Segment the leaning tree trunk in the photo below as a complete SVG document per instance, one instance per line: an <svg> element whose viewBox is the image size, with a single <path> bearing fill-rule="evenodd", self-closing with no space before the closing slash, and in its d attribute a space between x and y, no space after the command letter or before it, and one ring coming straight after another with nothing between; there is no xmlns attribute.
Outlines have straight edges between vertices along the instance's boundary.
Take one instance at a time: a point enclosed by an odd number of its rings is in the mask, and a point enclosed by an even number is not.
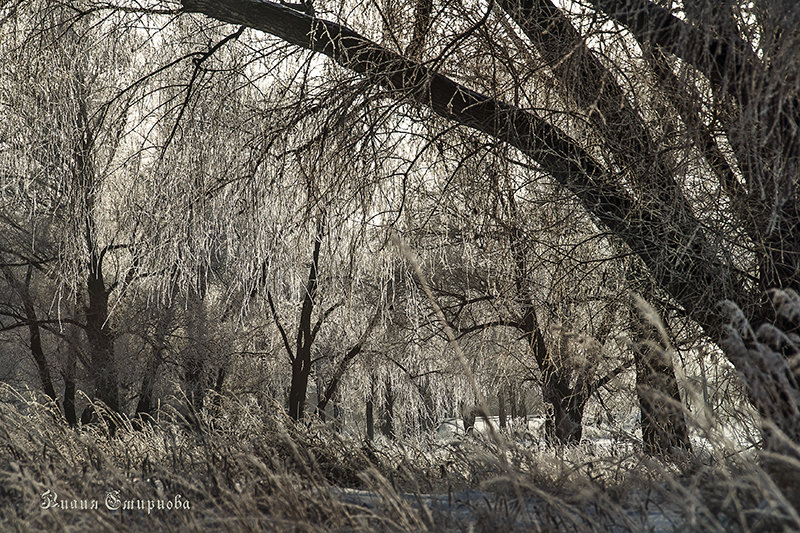
<svg viewBox="0 0 800 533"><path fill-rule="evenodd" d="M309 17L280 3L250 0L182 0L183 12L201 12L220 20L266 31L287 42L326 55L344 67L364 75L371 83L387 88L394 97L427 106L442 117L484 133L519 149L574 196L599 224L621 239L644 263L661 289L675 299L715 342L724 347L726 355L744 377L748 393L766 424L773 423L798 445L800 379L787 358L771 360L776 369L764 371L754 351L759 349L751 332L729 335L729 318L721 312L720 301L738 301L756 331L775 325L769 316L761 316L752 308L767 295L753 293L745 276L719 252L705 225L695 217L671 172L660 172L662 165L632 165L634 189L621 181L623 164L606 168L595 156L560 129L521 108L478 93L417 62L401 57L341 24ZM604 12L649 47L660 47L703 74L723 105L711 109L730 130L727 141L744 177L745 189L735 177L722 185L723 203L745 207L736 235L751 235L756 253L763 250L770 258L763 288L798 289L800 285L800 238L796 191L800 149L796 119L800 104L793 77L780 67L781 54L796 47L778 47L763 60L740 35L721 36L688 23L654 2L614 2L591 0L597 13ZM618 122L606 110L618 102L602 93L602 87L612 87L613 76L603 76L598 91L593 84L587 94L597 94L588 114L612 126ZM618 132L604 133L612 147L618 140L623 147L638 138L637 128L622 127ZM571 57L587 57L556 24L549 23L548 32L566 44ZM775 204L773 195L762 191L780 191L783 202ZM592 77L582 75L577 86L585 87ZM789 43L775 30L776 44ZM530 16L530 1L518 14Z"/></svg>
<svg viewBox="0 0 800 533"><path fill-rule="evenodd" d="M720 311L720 301L740 299L750 317L754 299L741 272L719 255L703 224L691 212L692 207L668 172L660 172L662 166L634 165L636 190L620 181L617 171L605 167L595 156L561 130L536 115L463 86L424 65L396 54L340 24L311 17L278 3L249 0L181 0L184 12L201 12L222 21L244 25L276 35L287 42L326 55L344 67L364 75L375 84L389 89L396 99L408 99L430 108L438 115L517 147L577 198L598 223L620 238L645 264L662 290L674 297L717 343L725 344L727 318ZM705 73L711 83L734 99L771 86L772 73L750 49L738 58L741 47L736 41L722 41L682 21L664 9L650 2L644 4L657 16L642 16L640 11L628 7L611 13L611 17L628 26L638 39L674 53ZM796 176L798 156L797 129L790 117L800 108L800 98L788 94L787 105L772 105L759 115L768 125L758 129L773 137L769 143L748 143L738 151L768 161L773 154L786 164L784 174ZM763 241L774 265L789 265L769 286L798 287L800 256L795 211L781 209L778 224L762 224L768 228L777 228L770 240ZM725 352L743 375L758 367L758 361ZM768 201L745 219L769 221L773 205ZM757 194L738 199L736 191L723 191L742 205L758 204ZM623 128L609 138L636 140L636 128ZM739 102L744 110L758 112L758 97ZM769 416L774 406L756 400L755 404L763 417ZM782 409L794 412L796 405L783 396L776 397ZM785 416L776 420L787 435L795 432L794 426L784 426ZM759 175L753 175L754 192L758 193ZM765 386L782 387L767 376ZM602 119L611 115L602 111L591 115ZM595 1L601 11L611 3ZM701 53L713 47L721 55ZM747 157L740 157L740 165L747 167ZM792 396L800 391L796 385L792 385ZM742 79L730 79L728 70ZM657 197L646 191L664 192ZM759 82L747 85L750 78Z"/></svg>

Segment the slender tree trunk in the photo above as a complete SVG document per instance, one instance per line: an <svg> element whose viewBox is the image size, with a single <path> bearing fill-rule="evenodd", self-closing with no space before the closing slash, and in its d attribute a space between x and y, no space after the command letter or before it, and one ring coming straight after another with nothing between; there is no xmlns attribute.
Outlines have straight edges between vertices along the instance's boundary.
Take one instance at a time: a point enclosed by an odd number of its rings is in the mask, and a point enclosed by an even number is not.
<svg viewBox="0 0 800 533"><path fill-rule="evenodd" d="M422 401L419 410L420 427L422 431L427 432L435 429L436 423L436 416L434 399L431 388L430 380L425 375L417 387L417 389Z"/></svg>
<svg viewBox="0 0 800 533"><path fill-rule="evenodd" d="M381 426L381 430L384 435L393 440L396 436L395 431L394 408L395 400L392 388L391 381L387 378L385 382L384 401L384 411L383 420Z"/></svg>
<svg viewBox="0 0 800 533"><path fill-rule="evenodd" d="M374 403L373 396L371 395L366 401L365 409L366 425L366 437L368 442L373 442L375 434L374 421ZM373 395L374 393L374 387L373 389Z"/></svg>
<svg viewBox="0 0 800 533"><path fill-rule="evenodd" d="M63 408L65 418L69 425L73 427L77 426L78 421L76 411L75 399L76 387L74 375L75 371L77 356L76 352L77 347L71 345L68 349L67 359L64 371L64 387Z"/></svg>
<svg viewBox="0 0 800 533"><path fill-rule="evenodd" d="M510 383L508 387L508 395L510 407L510 413L512 425L519 415L518 406L518 401L516 391L516 387L514 383Z"/></svg>
<svg viewBox="0 0 800 533"><path fill-rule="evenodd" d="M505 389L501 386L498 393L498 397L499 425L501 429L505 429L507 426L507 415L506 408Z"/></svg>
<svg viewBox="0 0 800 533"><path fill-rule="evenodd" d="M30 347L37 369L42 387L46 395L54 402L58 405L57 395L54 388L44 352L41 339L41 332L39 327L36 323L37 319L31 300L27 300L24 305L25 309L26 318L29 324L29 331Z"/></svg>
<svg viewBox="0 0 800 533"><path fill-rule="evenodd" d="M332 414L333 426L334 431L340 432L343 426L343 413L340 402L335 400L334 399L333 404Z"/></svg>
<svg viewBox="0 0 800 533"><path fill-rule="evenodd" d="M296 358L292 366L292 373L290 389L288 400L288 408L289 416L295 420L299 420L303 418L309 378L311 370L311 362L310 353L298 353Z"/></svg>
<svg viewBox="0 0 800 533"><path fill-rule="evenodd" d="M211 386L209 372L211 353L209 346L209 324L205 300L206 290L205 268L200 275L201 280L198 289L189 292L186 319L186 326L188 339L191 344L184 350L184 385L187 398L195 412L199 413L204 407L204 402L207 391Z"/></svg>
<svg viewBox="0 0 800 533"><path fill-rule="evenodd" d="M337 392L340 382L353 359L361 352L362 348L361 342L350 349L339 362L324 392L318 401L316 409L317 413L322 413L328 404Z"/></svg>
<svg viewBox="0 0 800 533"><path fill-rule="evenodd" d="M214 385L214 393L213 404L215 412L215 416L220 415L221 400L224 387L227 376L227 368L224 364L218 369L216 379Z"/></svg>
<svg viewBox="0 0 800 533"><path fill-rule="evenodd" d="M295 351L291 351L285 331L278 320L276 311L268 293L271 307L285 344L291 361L292 374L288 402L289 415L295 420L299 420L303 418L308 386L309 377L312 369L312 347L324 317L320 317L316 324L312 324L312 316L316 303L320 249L325 233L326 218L324 214L318 219L311 260L311 265L302 305L298 326Z"/></svg>

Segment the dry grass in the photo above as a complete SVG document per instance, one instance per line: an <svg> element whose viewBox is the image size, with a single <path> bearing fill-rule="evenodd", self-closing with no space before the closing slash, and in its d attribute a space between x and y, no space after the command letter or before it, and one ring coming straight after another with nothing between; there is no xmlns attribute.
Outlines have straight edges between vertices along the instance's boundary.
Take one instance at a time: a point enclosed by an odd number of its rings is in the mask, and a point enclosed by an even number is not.
<svg viewBox="0 0 800 533"><path fill-rule="evenodd" d="M112 437L103 425L74 430L61 423L58 414L24 395L5 388L0 397L0 528L4 531L200 531L719 531L800 531L800 522L767 475L749 458L712 449L701 458L687 458L680 464L659 462L635 452L602 455L588 446L533 451L510 441L499 443L467 437L446 443L418 439L373 447L341 436L319 422L292 424L277 407L273 414L253 411L232 399L223 400L219 417L190 425L175 415L137 430L124 421ZM109 490L118 490L122 500L173 501L178 493L192 508L176 510L107 510L104 500ZM42 494L49 489L62 501L98 499L98 509L42 509Z"/></svg>

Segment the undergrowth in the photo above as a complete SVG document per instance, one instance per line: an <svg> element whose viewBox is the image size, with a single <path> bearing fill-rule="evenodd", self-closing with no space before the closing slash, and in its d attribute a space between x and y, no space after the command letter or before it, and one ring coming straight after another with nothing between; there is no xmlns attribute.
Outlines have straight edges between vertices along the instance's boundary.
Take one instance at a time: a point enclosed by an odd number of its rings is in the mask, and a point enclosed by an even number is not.
<svg viewBox="0 0 800 533"><path fill-rule="evenodd" d="M447 441L420 438L371 444L338 434L319 420L295 424L277 407L269 412L256 411L231 398L219 398L217 416L164 416L135 428L128 420L117 420L115 432L103 423L73 429L67 426L57 411L7 387L0 392L0 525L1 531L621 531L800 531L800 519L752 456L730 453L718 442L703 453L668 462L646 457L631 446L626 453L601 453L589 445L534 450L501 435L499 440L465 436Z"/></svg>

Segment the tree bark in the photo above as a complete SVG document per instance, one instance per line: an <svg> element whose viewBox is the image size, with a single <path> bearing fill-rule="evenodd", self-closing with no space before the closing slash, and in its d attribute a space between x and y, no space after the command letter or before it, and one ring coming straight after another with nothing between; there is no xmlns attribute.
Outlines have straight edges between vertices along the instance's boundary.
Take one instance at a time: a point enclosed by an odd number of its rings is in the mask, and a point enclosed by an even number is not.
<svg viewBox="0 0 800 533"><path fill-rule="evenodd" d="M505 389L501 386L498 393L498 409L499 425L500 429L507 429L507 418Z"/></svg>
<svg viewBox="0 0 800 533"><path fill-rule="evenodd" d="M288 399L288 413L291 418L295 420L301 420L304 416L304 410L311 367L311 359L309 350L302 350L296 353L296 357L291 366L292 371L290 389Z"/></svg>
<svg viewBox="0 0 800 533"><path fill-rule="evenodd" d="M643 447L645 453L655 456L675 455L690 450L688 430L685 420L683 406L671 361L661 348L652 344L653 340L637 343L633 351L636 364L636 391L641 411L641 423Z"/></svg>
<svg viewBox="0 0 800 533"><path fill-rule="evenodd" d="M316 301L318 282L318 272L320 251L325 229L324 227L326 222L323 215L318 222L316 234L313 247L310 270L305 290L299 321L295 352L291 367L292 375L288 403L289 416L297 420L303 419L309 378L312 368L312 346L319 328L312 326L312 316Z"/></svg>
<svg viewBox="0 0 800 533"><path fill-rule="evenodd" d="M636 392L640 407L643 448L646 453L655 456L679 455L691 449L688 428L686 423L684 405L681 398L667 340L663 338L669 330L664 318L663 308L656 304L652 308L659 316L646 316L642 308L637 310L636 302L631 302L631 326L634 359L636 371ZM639 305L648 305L655 300L655 288L646 273L641 271L633 265L626 274L632 288L641 292L646 300Z"/></svg>
<svg viewBox="0 0 800 533"><path fill-rule="evenodd" d="M366 426L366 437L368 442L373 442L375 437L374 418L374 398L375 392L374 381L371 385L371 390L370 395L367 399L365 408Z"/></svg>
<svg viewBox="0 0 800 533"><path fill-rule="evenodd" d="M92 373L94 382L94 396L101 401L113 412L120 412L120 407L117 374L114 362L114 337L109 323L108 306L109 293L106 288L102 272L98 262L98 266L91 271L87 281L88 298L89 302L86 311L86 332L91 354Z"/></svg>
<svg viewBox="0 0 800 533"><path fill-rule="evenodd" d="M142 378L139 395L135 412L135 416L146 417L151 417L154 411L153 400L153 392L158 369L161 362L161 351L159 350L152 354Z"/></svg>

